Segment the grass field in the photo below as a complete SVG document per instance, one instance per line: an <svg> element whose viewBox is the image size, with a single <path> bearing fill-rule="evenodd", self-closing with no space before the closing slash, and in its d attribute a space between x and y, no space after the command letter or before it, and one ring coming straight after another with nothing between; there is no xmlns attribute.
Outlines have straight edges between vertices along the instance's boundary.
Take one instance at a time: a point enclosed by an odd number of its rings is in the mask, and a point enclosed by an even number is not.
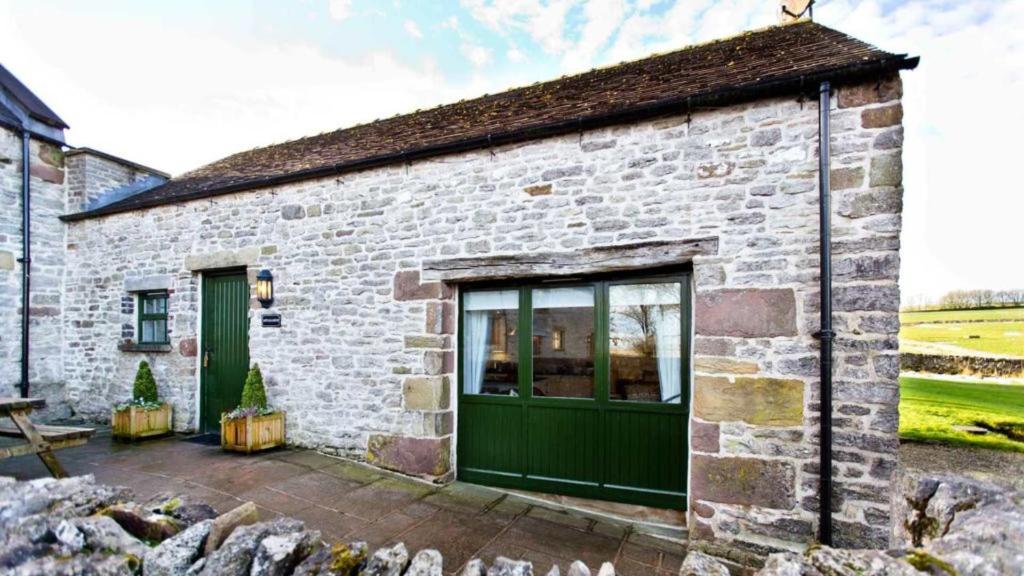
<svg viewBox="0 0 1024 576"><path fill-rule="evenodd" d="M1024 307L1019 308L1000 308L976 310L953 310L900 312L900 319L903 324L922 322L942 322L957 321L962 322L980 320L1017 320L1024 321Z"/></svg>
<svg viewBox="0 0 1024 576"><path fill-rule="evenodd" d="M978 426L1008 431L1024 440L1024 386L992 384L907 377L901 377L900 426L900 437L908 439L1024 452L1024 441L1015 441L1000 433L990 432L985 435L975 435L954 429L954 425Z"/></svg>
<svg viewBox="0 0 1024 576"><path fill-rule="evenodd" d="M905 312L900 315L902 324L900 335L901 347L904 351L945 354L958 354L958 349L996 355L1024 357L1024 308L1002 308L998 309L913 312Z"/></svg>

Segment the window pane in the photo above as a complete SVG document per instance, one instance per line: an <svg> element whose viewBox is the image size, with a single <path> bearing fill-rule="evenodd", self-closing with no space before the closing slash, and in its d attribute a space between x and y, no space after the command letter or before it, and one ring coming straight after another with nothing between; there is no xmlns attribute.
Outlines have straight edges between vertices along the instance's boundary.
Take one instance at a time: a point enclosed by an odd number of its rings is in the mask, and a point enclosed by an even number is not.
<svg viewBox="0 0 1024 576"><path fill-rule="evenodd" d="M500 290L495 291L468 292L463 297L463 391L468 394L517 395L518 391L517 383L518 367L518 347L517 330L519 294L517 290Z"/></svg>
<svg viewBox="0 0 1024 576"><path fill-rule="evenodd" d="M155 329L155 321L142 321L142 335L141 342L145 343L154 341Z"/></svg>
<svg viewBox="0 0 1024 576"><path fill-rule="evenodd" d="M677 282L621 285L614 285L609 288L609 306L610 398L617 400L681 403L682 385L681 285Z"/></svg>
<svg viewBox="0 0 1024 576"><path fill-rule="evenodd" d="M594 322L594 290L592 286L538 289L532 290L534 351L533 364L533 396L540 397L594 398L594 365L592 349Z"/></svg>
<svg viewBox="0 0 1024 576"><path fill-rule="evenodd" d="M166 324L166 320L160 320L154 322L154 342L167 342Z"/></svg>

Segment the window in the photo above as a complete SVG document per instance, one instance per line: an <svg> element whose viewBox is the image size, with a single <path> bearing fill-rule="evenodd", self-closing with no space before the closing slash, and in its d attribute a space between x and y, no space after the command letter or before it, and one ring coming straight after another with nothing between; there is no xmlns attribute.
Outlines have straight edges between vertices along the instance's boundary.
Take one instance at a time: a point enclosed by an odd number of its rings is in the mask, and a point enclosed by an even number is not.
<svg viewBox="0 0 1024 576"><path fill-rule="evenodd" d="M552 329L552 351L557 352L565 352L564 344L564 340L565 328L557 327Z"/></svg>
<svg viewBox="0 0 1024 576"><path fill-rule="evenodd" d="M682 274L634 279L555 283L484 290L468 289L462 294L461 359L462 394L545 397L670 404L681 404L686 393L687 321L689 316L686 276Z"/></svg>
<svg viewBox="0 0 1024 576"><path fill-rule="evenodd" d="M516 335L518 321L519 293L515 290L467 292L463 298L463 323L464 343L462 361L464 392L470 394L501 395L517 395L518 354L518 341Z"/></svg>
<svg viewBox="0 0 1024 576"><path fill-rule="evenodd" d="M585 286L531 289L533 335L539 344L535 347L532 361L533 371L532 383L534 396L541 396L577 398L594 398L594 363L585 350L586 337L594 331L594 318L595 286ZM556 326L570 328L569 332L561 338L561 344L570 344L571 353L554 354ZM551 346L542 345L550 340Z"/></svg>
<svg viewBox="0 0 1024 576"><path fill-rule="evenodd" d="M609 326L610 398L631 401L650 401L668 403L680 403L682 391L682 375L681 286L678 282L615 284L609 287Z"/></svg>
<svg viewBox="0 0 1024 576"><path fill-rule="evenodd" d="M138 320L140 344L164 344L169 343L167 327L167 292L152 292L150 293L139 293L138 298L138 305L139 315Z"/></svg>

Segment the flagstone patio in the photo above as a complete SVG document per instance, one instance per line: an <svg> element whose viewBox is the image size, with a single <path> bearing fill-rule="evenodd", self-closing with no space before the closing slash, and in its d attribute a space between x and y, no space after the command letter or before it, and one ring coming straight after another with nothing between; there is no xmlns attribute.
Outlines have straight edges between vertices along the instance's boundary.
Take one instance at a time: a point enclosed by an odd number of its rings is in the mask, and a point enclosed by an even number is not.
<svg viewBox="0 0 1024 576"><path fill-rule="evenodd" d="M435 548L443 553L446 569L456 574L467 561L477 556L490 563L496 555L531 560L542 575L556 562L564 573L573 559L582 559L594 570L604 561L613 561L619 574L677 574L685 552L682 544L647 534L636 526L536 502L492 489L457 482L441 487L306 450L283 450L252 456L224 453L217 447L170 438L135 444L113 443L108 431L102 431L86 445L56 453L70 475L93 474L99 482L129 486L140 500L162 491L186 493L205 501L222 513L249 499L257 504L265 520L282 514L303 520L309 527L319 529L327 542L365 540L371 548L402 541L412 550ZM0 474L25 479L48 476L47 470L33 455L0 461Z"/></svg>

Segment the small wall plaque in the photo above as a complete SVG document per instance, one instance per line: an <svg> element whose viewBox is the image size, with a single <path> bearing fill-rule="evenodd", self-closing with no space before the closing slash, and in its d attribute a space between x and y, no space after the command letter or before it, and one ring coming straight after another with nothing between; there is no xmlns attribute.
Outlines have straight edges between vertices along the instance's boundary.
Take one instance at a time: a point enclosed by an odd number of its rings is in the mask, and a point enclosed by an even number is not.
<svg viewBox="0 0 1024 576"><path fill-rule="evenodd" d="M276 313L269 313L261 315L261 321L262 327L281 327L281 315Z"/></svg>

